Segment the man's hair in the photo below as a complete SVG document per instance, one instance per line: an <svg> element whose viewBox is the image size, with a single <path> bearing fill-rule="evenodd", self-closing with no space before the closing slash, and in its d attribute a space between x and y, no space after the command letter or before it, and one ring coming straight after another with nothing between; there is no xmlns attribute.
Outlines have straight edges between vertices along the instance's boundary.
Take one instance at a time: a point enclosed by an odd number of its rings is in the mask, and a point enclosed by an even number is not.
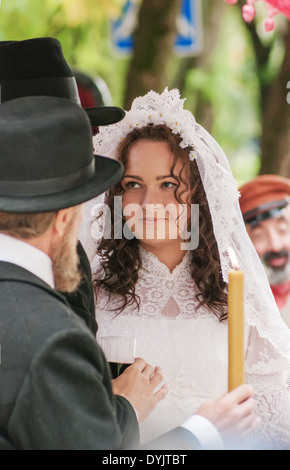
<svg viewBox="0 0 290 470"><path fill-rule="evenodd" d="M37 237L41 235L46 232L49 227L52 223L56 215L56 212L20 214L0 212L0 232L15 238L26 239L26 240Z"/></svg>

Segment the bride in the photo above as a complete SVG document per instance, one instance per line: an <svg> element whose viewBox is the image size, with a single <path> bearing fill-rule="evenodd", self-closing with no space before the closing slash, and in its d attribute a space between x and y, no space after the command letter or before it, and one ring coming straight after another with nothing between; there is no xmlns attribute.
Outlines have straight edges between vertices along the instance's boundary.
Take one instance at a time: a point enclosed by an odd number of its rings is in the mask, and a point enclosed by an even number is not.
<svg viewBox="0 0 290 470"><path fill-rule="evenodd" d="M107 193L101 206L98 199L90 202L83 243L92 261L96 299L96 317L99 328L97 338L116 336L136 338L136 356L142 357L151 364L160 366L170 391L166 397L140 426L141 441L144 443L184 422L203 402L221 395L227 391L228 358L227 294L228 272L231 267L227 249L233 249L245 274L245 360L246 382L254 387L261 424L250 445L255 448L290 449L290 398L286 382L290 361L290 333L280 316L258 257L245 230L238 203L239 194L226 157L216 142L195 120L192 114L185 109L178 90L166 90L161 94L151 92L136 99L123 121L103 129L94 138L94 148L96 153L117 158L124 164L125 172L121 182Z"/></svg>

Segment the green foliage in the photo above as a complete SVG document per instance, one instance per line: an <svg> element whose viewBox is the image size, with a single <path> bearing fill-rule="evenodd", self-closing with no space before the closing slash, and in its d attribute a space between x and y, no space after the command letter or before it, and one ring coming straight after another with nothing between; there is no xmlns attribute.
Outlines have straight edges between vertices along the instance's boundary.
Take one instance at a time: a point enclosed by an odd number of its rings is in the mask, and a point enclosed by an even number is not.
<svg viewBox="0 0 290 470"><path fill-rule="evenodd" d="M124 70L124 65L114 54L110 40L109 21L119 15L125 0L2 0L0 11L0 40L24 40L29 38L51 36L60 40L66 59L70 65L93 76L99 76L106 82L111 92L115 104L122 104L121 92L123 84Z"/></svg>

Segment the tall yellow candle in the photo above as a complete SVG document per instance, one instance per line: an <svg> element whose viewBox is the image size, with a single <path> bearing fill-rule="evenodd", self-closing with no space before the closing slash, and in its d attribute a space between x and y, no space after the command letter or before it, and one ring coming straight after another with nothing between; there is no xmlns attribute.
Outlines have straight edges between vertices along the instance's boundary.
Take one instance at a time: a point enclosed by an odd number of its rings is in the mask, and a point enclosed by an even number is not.
<svg viewBox="0 0 290 470"><path fill-rule="evenodd" d="M229 271L228 298L228 345L229 349L228 356L228 390L230 391L244 383L244 272L238 269L237 263L235 260L235 254L229 250L230 257L233 265L236 269Z"/></svg>

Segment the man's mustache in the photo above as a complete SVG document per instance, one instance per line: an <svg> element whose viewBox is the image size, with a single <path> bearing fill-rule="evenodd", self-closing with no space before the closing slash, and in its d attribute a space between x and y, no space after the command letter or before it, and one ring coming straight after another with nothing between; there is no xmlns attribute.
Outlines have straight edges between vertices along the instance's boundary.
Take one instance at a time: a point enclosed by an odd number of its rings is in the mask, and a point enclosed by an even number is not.
<svg viewBox="0 0 290 470"><path fill-rule="evenodd" d="M267 263L275 259L281 258L284 257L288 259L289 257L289 252L285 249L282 250L278 252L273 252L271 251L265 254L263 258L264 262Z"/></svg>

